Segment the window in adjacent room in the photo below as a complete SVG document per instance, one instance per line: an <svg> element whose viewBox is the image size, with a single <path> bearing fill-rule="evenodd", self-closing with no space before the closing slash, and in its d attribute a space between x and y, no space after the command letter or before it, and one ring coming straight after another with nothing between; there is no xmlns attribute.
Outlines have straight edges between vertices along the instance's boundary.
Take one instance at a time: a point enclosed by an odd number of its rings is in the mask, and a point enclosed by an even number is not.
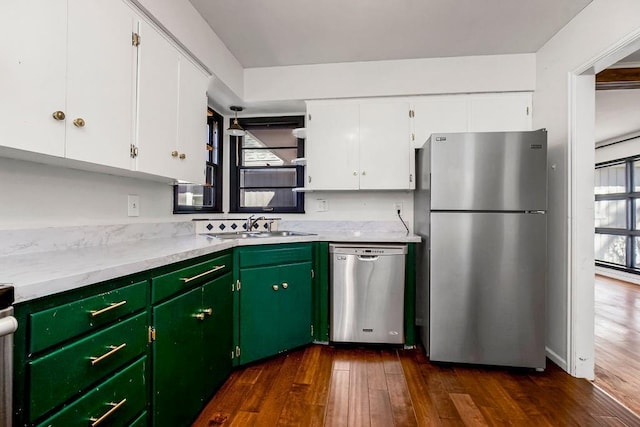
<svg viewBox="0 0 640 427"><path fill-rule="evenodd" d="M595 179L595 257L597 265L619 269L632 272L640 272L640 157L634 157L596 165Z"/></svg>
<svg viewBox="0 0 640 427"><path fill-rule="evenodd" d="M223 117L209 108L207 115L206 135L204 135L203 154L205 181L205 185L187 184L179 184L174 186L174 213L205 213L222 212L222 146L221 141L223 129Z"/></svg>
<svg viewBox="0 0 640 427"><path fill-rule="evenodd" d="M244 137L231 137L230 170L230 212L260 213L264 212L283 213L304 213L304 194L292 190L304 186L304 168L295 160L304 157L304 140L294 137L292 130L304 126L304 116L287 117L238 118L240 125L247 131Z"/></svg>

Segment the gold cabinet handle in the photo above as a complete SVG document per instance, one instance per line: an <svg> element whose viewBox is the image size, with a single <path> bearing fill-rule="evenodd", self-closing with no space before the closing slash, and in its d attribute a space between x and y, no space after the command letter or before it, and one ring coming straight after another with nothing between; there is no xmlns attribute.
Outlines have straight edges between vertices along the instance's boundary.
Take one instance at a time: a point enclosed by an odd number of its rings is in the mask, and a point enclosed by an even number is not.
<svg viewBox="0 0 640 427"><path fill-rule="evenodd" d="M126 347L126 343L124 343L118 346L109 346L110 351L98 357L90 357L92 367L93 366L94 366L105 359L111 356L125 347Z"/></svg>
<svg viewBox="0 0 640 427"><path fill-rule="evenodd" d="M172 151L171 154L172 157L177 157L179 153L177 152L179 151Z"/></svg>
<svg viewBox="0 0 640 427"><path fill-rule="evenodd" d="M203 309L202 312L207 315L212 316L213 312L213 309L211 308L206 308L208 309Z"/></svg>
<svg viewBox="0 0 640 427"><path fill-rule="evenodd" d="M186 154L182 153L179 155L180 160L181 159L185 159L186 158Z"/></svg>
<svg viewBox="0 0 640 427"><path fill-rule="evenodd" d="M102 423L102 422L115 412L126 403L126 398L117 403L111 402L108 403L108 405L112 406L108 411L98 418L91 417L89 420L91 421L91 427L95 427Z"/></svg>
<svg viewBox="0 0 640 427"><path fill-rule="evenodd" d="M52 115L52 117L56 120L61 121L65 119L65 113L61 111L55 111Z"/></svg>
<svg viewBox="0 0 640 427"><path fill-rule="evenodd" d="M357 176L358 175L357 171L354 171L353 174L353 176Z"/></svg>
<svg viewBox="0 0 640 427"><path fill-rule="evenodd" d="M75 126L80 128L85 126L86 123L84 119L80 118L77 118L73 120L73 123Z"/></svg>
<svg viewBox="0 0 640 427"><path fill-rule="evenodd" d="M362 175L365 176L366 176L366 171L362 171Z"/></svg>
<svg viewBox="0 0 640 427"><path fill-rule="evenodd" d="M216 266L213 268L209 270L195 276L188 278L179 278L185 283L187 283L193 280L195 280L204 276L212 273L222 269L226 267L226 265L222 265L220 266Z"/></svg>
<svg viewBox="0 0 640 427"><path fill-rule="evenodd" d="M288 284L287 282L283 282L281 286L282 286L283 289L287 289L288 288Z"/></svg>
<svg viewBox="0 0 640 427"><path fill-rule="evenodd" d="M199 320L203 321L205 318L205 313L203 312L199 312L201 313L194 314L193 317L197 318Z"/></svg>
<svg viewBox="0 0 640 427"><path fill-rule="evenodd" d="M91 318L92 317L96 317L102 314L122 306L126 304L128 302L125 300L116 303L112 303L108 306L104 308L103 309L90 311Z"/></svg>
<svg viewBox="0 0 640 427"><path fill-rule="evenodd" d="M272 288L274 291L278 291L279 290L279 286L275 284L272 286Z"/></svg>

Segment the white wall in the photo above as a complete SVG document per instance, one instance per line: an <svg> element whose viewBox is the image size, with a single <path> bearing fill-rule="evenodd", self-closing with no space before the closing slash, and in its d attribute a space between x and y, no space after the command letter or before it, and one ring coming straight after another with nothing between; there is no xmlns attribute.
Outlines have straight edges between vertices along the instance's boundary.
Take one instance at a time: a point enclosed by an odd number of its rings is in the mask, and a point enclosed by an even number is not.
<svg viewBox="0 0 640 427"><path fill-rule="evenodd" d="M244 71L245 92L245 101L252 102L321 99L332 98L458 93L521 91L530 91L535 89L535 54L520 54L518 55L499 55L363 62L256 68L251 68Z"/></svg>
<svg viewBox="0 0 640 427"><path fill-rule="evenodd" d="M640 135L630 140L602 147L595 150L595 163L599 163L633 156L640 155Z"/></svg>
<svg viewBox="0 0 640 427"><path fill-rule="evenodd" d="M549 139L549 164L556 167L549 169L549 261L547 331L547 347L557 355L561 364L568 362L569 352L567 337L570 317L568 270L569 263L568 242L570 228L577 218L592 218L593 202L583 201L574 211L569 210L570 194L570 171L571 161L569 141L569 73L592 61L620 40L640 27L640 3L636 0L595 0L537 52L536 65L536 90L534 94L534 128L547 127ZM580 146L573 148L578 151L576 159L584 163L593 158L594 140L588 138L580 141ZM588 354L583 355L577 354L574 372L592 372L593 356ZM587 258L590 251L593 266L593 252L592 245L581 249L580 258ZM585 185L593 187L593 175L584 177ZM583 161L580 152L588 153L591 151ZM593 171L593 163L584 167ZM575 287L579 291L580 283Z"/></svg>
<svg viewBox="0 0 640 427"><path fill-rule="evenodd" d="M173 215L172 187L168 184L82 171L12 159L0 158L0 229L35 228L50 226L69 226L78 225L181 220ZM140 196L140 216L136 218L127 217L127 197L130 193Z"/></svg>
<svg viewBox="0 0 640 427"><path fill-rule="evenodd" d="M640 90L636 89L629 89L625 90L600 90L596 91L595 141L598 143L609 140L622 139L621 137L632 133L640 132Z"/></svg>

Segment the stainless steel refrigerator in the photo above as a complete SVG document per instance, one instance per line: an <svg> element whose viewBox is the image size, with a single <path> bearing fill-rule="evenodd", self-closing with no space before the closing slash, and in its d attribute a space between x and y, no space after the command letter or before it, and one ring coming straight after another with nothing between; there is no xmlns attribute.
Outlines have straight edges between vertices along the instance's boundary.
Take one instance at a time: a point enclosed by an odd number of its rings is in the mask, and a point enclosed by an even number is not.
<svg viewBox="0 0 640 427"><path fill-rule="evenodd" d="M432 361L438 361L526 367L545 369L545 313L547 209L547 130L525 132L501 132L433 134L422 149L416 150L416 167L417 181L414 204L415 231L423 237L423 245L417 250L417 317L422 341Z"/></svg>

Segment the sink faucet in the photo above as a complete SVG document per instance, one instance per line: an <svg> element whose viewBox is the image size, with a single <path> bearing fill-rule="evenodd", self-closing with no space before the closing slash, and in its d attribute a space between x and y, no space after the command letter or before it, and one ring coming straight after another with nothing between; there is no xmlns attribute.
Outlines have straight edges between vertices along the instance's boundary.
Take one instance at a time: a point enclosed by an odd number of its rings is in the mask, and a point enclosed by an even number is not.
<svg viewBox="0 0 640 427"><path fill-rule="evenodd" d="M254 218L255 215L252 215L247 219L246 224L246 229L248 232L253 231L253 229L256 223L261 220L263 220L267 219L263 216L254 219Z"/></svg>

